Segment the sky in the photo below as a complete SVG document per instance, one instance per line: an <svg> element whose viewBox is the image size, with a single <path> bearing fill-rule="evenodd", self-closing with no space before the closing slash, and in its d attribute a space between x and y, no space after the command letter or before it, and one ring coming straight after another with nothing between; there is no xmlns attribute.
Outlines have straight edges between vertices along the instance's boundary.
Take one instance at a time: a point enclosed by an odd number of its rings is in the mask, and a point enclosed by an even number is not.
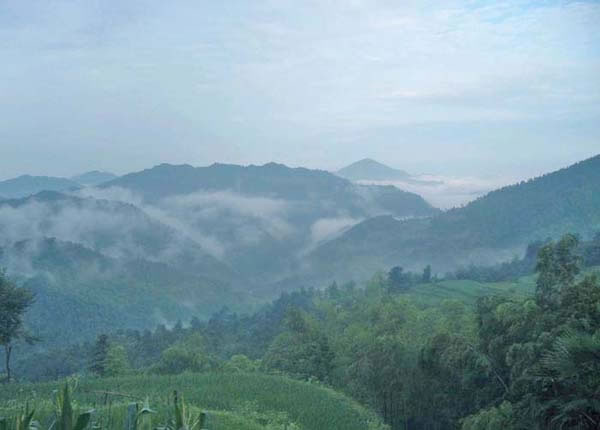
<svg viewBox="0 0 600 430"><path fill-rule="evenodd" d="M257 165L272 161L293 165L334 170L366 156L417 174L502 178L507 181L534 176L600 153L600 1L464 1L278 0L208 1L0 0L0 180L24 174L67 176L98 168L120 174L164 163L207 165L217 161Z"/></svg>

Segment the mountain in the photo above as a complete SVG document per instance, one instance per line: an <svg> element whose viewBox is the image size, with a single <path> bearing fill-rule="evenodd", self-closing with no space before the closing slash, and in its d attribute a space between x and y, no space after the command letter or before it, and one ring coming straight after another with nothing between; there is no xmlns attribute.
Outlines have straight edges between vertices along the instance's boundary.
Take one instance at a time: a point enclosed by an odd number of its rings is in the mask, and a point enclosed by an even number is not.
<svg viewBox="0 0 600 430"><path fill-rule="evenodd" d="M319 245L333 239L363 220L375 216L388 215L397 219L429 217L439 212L417 195L402 191L392 186L358 185L327 172L285 166L272 163L262 166L241 166L217 164L207 167L162 165L67 194L54 191L43 191L31 196L0 201L0 265L37 293L39 300L31 322L50 341L60 342L58 326L65 332L71 327L69 338L76 338L79 332L90 334L95 330L112 330L117 320L125 327L152 327L160 321L171 321L210 314L224 305L243 310L278 293L272 284L298 270L304 256ZM51 333L44 328L51 316L46 309L60 309L65 325L53 324ZM116 315L126 315L119 320Z"/></svg>
<svg viewBox="0 0 600 430"><path fill-rule="evenodd" d="M564 169L494 191L460 208L455 208L426 219L398 220L390 216L369 219L353 227L337 238L318 247L307 257L306 266L312 268L312 279L350 278L397 265L419 271L427 264L432 264L435 270L441 272L472 263L488 264L507 259L524 252L527 243L552 237L556 238L567 232L574 232L586 237L600 231L600 156L596 156Z"/></svg>
<svg viewBox="0 0 600 430"><path fill-rule="evenodd" d="M128 174L100 186L100 190L108 195L113 189L117 194L125 190L136 196L146 205L165 214L189 235L197 235L211 239L214 250L225 261L249 279L259 283L271 282L296 269L298 258L322 242L332 238L364 219L384 214L405 218L430 216L439 212L416 194L405 192L392 186L358 185L325 171L286 167L280 164L270 163L262 166L245 166L216 164L206 167L179 166L164 164L139 172Z"/></svg>
<svg viewBox="0 0 600 430"><path fill-rule="evenodd" d="M366 180L371 181L396 180L406 180L411 178L410 174L403 170L395 169L371 159L363 159L343 168L336 172L338 176L354 181Z"/></svg>
<svg viewBox="0 0 600 430"><path fill-rule="evenodd" d="M16 178L3 181L0 182L0 194L6 198L20 198L35 194L41 191L61 191L74 190L80 188L80 184L74 181L64 178L56 177L23 175Z"/></svg>
<svg viewBox="0 0 600 430"><path fill-rule="evenodd" d="M92 198L83 198L51 191L45 191L26 198L0 201L0 245L13 244L22 241L38 241L49 237L78 244L109 257L125 261L142 259L173 264L181 270L205 274L210 278L218 279L232 283L241 282L236 274L226 265L205 251L195 241L149 215L132 204Z"/></svg>
<svg viewBox="0 0 600 430"><path fill-rule="evenodd" d="M131 204L44 191L33 196L0 202L0 267L6 267L10 276L36 293L36 303L28 316L28 323L44 337L44 345L88 338L101 331L111 331L120 328L151 328L162 322L172 322L210 315L223 306L245 311L259 301L252 295L253 285L224 263L207 253L198 243Z"/></svg>
<svg viewBox="0 0 600 430"><path fill-rule="evenodd" d="M392 186L363 186L353 184L328 172L303 168L290 168L282 164L270 163L262 166L245 166L216 164L206 167L179 166L164 164L139 172L128 174L109 182L102 184L101 188L119 187L135 192L147 201L154 202L170 197L198 193L230 192L239 195L283 200L291 202L323 201L337 210L345 210L352 214L362 214L371 210L391 210L395 216L430 216L438 211L432 207L418 195L402 191Z"/></svg>
<svg viewBox="0 0 600 430"><path fill-rule="evenodd" d="M106 172L94 170L78 175L72 177L71 180L81 185L86 186L96 186L114 179L118 177L110 172Z"/></svg>

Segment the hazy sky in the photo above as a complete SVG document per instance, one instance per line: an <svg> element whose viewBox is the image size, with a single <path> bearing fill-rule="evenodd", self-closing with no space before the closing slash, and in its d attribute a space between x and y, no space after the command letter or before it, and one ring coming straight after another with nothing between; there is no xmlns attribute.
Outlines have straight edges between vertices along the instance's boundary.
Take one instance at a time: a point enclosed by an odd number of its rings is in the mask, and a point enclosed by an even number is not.
<svg viewBox="0 0 600 430"><path fill-rule="evenodd" d="M218 161L248 164L274 161L320 168L335 168L367 156L416 173L530 176L600 153L600 2L548 1L375 1L361 0L275 1L216 1L0 0L0 180L23 173L67 175L98 168L123 173L163 162L203 165Z"/></svg>

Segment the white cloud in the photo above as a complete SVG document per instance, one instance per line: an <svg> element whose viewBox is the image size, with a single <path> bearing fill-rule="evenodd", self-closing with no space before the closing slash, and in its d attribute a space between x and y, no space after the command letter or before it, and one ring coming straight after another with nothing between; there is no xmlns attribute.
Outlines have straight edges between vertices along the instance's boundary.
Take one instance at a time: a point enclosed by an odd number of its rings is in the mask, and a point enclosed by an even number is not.
<svg viewBox="0 0 600 430"><path fill-rule="evenodd" d="M314 246L323 241L332 239L347 229L357 224L363 220L361 219L347 217L341 216L343 217L327 218L322 218L313 223L311 227L311 244Z"/></svg>

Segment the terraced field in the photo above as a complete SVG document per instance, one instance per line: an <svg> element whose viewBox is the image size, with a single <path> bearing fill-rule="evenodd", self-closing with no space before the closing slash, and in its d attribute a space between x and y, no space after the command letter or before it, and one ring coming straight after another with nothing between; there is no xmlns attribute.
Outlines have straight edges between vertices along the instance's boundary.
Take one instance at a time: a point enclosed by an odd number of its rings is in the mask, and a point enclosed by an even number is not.
<svg viewBox="0 0 600 430"><path fill-rule="evenodd" d="M172 406L172 394L175 389L184 396L186 402L196 411L205 410L208 416L207 429L212 430L255 430L259 429L344 430L384 429L376 415L342 394L316 384L297 381L283 377L258 374L184 374L175 376L136 376L100 379L82 379L76 382L73 397L76 402L76 409L83 411L94 407L97 420L103 423L103 428L123 428L127 405L134 401L140 403L148 396L151 408L157 412L153 418L153 424L160 425L168 420ZM4 387L0 393L0 416L11 416L27 402L37 410L36 417L47 429L53 419L52 398L63 383L17 384Z"/></svg>

